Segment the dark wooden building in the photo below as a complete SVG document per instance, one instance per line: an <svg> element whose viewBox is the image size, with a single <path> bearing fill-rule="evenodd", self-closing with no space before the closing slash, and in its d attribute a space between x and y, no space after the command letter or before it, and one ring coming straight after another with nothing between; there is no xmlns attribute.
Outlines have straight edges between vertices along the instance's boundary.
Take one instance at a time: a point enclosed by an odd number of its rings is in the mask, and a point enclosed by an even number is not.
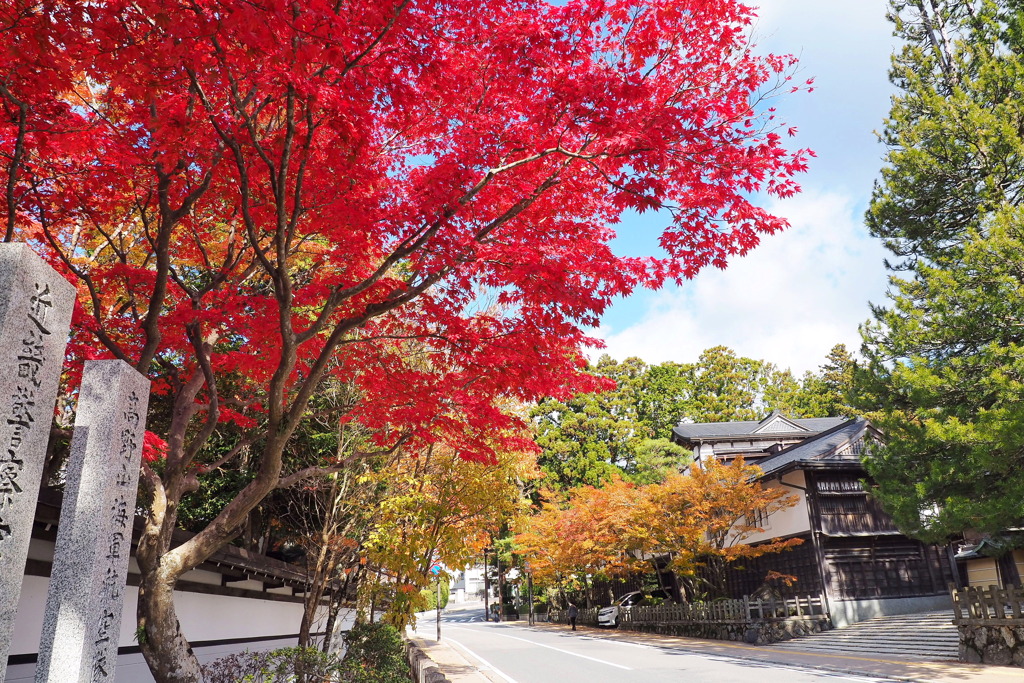
<svg viewBox="0 0 1024 683"><path fill-rule="evenodd" d="M801 538L805 542L791 550L739 563L730 570L728 582L733 598L752 593L760 587L770 569L798 578L793 587L778 586L783 593L825 594L836 627L876 616L941 609L949 606L948 583L955 580L955 568L948 548L928 545L904 536L861 484L868 476L860 457L881 435L865 418L790 419L776 412L760 421L695 424L679 424L674 431L674 441L693 449L698 464L712 458L728 461L740 456L761 467L763 485L784 488L797 497L798 504L758 521L764 531L742 541L755 544L774 538Z"/></svg>

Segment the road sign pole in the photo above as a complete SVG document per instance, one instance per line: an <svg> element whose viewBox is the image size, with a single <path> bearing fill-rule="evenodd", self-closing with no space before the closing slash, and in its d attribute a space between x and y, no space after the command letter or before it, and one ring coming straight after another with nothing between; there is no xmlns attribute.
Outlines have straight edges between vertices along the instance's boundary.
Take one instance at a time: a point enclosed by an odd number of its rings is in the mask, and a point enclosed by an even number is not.
<svg viewBox="0 0 1024 683"><path fill-rule="evenodd" d="M441 638L441 613L442 609L441 598L441 578L438 574L437 581L437 602L436 625L437 642L440 642Z"/></svg>

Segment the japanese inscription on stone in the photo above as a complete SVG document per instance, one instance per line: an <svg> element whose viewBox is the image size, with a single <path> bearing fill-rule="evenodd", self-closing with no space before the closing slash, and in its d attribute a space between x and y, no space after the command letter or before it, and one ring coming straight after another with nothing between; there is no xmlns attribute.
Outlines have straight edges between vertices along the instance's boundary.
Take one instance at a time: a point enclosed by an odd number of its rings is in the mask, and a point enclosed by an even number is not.
<svg viewBox="0 0 1024 683"><path fill-rule="evenodd" d="M74 287L48 265L26 244L0 244L0 682L5 679L34 515L75 295Z"/></svg>
<svg viewBox="0 0 1024 683"><path fill-rule="evenodd" d="M59 526L35 681L82 683L113 680L121 631L121 618L126 582L150 382L121 360L88 361L84 369L68 468L68 478Z"/></svg>

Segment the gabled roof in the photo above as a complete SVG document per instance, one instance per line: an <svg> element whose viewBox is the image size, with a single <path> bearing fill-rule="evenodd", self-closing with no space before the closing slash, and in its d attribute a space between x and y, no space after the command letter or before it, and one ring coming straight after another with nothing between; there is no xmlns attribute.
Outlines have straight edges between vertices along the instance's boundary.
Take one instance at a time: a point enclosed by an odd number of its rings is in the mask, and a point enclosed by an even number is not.
<svg viewBox="0 0 1024 683"><path fill-rule="evenodd" d="M778 411L773 411L770 415L760 421L754 432L755 434L780 433L809 432L809 429L798 424Z"/></svg>
<svg viewBox="0 0 1024 683"><path fill-rule="evenodd" d="M760 421L744 421L709 423L679 424L672 430L676 441L687 442L725 440L745 437L770 439L789 436L798 437L809 437L825 431L845 422L848 418L838 417L790 419L774 411L772 414Z"/></svg>
<svg viewBox="0 0 1024 683"><path fill-rule="evenodd" d="M757 462L764 476L780 473L786 470L816 466L838 466L849 465L860 466L865 437L877 437L877 432L866 419L859 417L843 421L834 427Z"/></svg>

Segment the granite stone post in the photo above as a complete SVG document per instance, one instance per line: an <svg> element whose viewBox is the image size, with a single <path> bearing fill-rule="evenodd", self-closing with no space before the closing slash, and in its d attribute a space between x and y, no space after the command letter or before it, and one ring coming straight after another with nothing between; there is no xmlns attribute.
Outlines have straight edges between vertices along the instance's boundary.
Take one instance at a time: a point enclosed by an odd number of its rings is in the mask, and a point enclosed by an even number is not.
<svg viewBox="0 0 1024 683"><path fill-rule="evenodd" d="M24 244L0 243L0 683L4 681L43 469L75 296L75 288Z"/></svg>
<svg viewBox="0 0 1024 683"><path fill-rule="evenodd" d="M122 360L88 361L83 373L55 551L36 672L36 682L63 683L113 681L115 671L140 466L150 382Z"/></svg>

